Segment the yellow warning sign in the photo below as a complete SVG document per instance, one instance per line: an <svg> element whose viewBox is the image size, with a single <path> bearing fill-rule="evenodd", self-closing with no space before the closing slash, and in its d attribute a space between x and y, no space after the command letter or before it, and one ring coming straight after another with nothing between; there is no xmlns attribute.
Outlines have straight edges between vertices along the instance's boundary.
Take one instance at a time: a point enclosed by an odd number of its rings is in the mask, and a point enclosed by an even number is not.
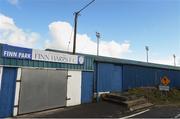
<svg viewBox="0 0 180 119"><path fill-rule="evenodd" d="M170 81L167 76L163 76L165 77L161 78L161 83L166 86L170 83Z"/></svg>

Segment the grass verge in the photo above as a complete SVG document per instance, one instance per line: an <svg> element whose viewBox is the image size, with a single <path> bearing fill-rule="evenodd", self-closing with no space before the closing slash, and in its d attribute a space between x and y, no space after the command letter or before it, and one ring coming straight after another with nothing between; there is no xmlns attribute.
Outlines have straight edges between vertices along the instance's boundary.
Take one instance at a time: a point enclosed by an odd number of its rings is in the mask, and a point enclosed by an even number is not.
<svg viewBox="0 0 180 119"><path fill-rule="evenodd" d="M129 95L130 94L137 95L142 95L148 99L148 101L152 103L157 105L161 105L174 104L180 106L180 90L173 88L169 91L168 92L162 91L161 91L157 88L153 87L149 87L143 88L144 87L140 88L136 88L128 90Z"/></svg>

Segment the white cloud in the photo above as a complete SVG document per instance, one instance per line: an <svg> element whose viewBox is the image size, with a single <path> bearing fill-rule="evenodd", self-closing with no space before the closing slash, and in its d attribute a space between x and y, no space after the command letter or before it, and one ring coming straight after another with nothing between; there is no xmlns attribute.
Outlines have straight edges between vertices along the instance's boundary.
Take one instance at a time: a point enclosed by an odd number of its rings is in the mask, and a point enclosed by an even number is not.
<svg viewBox="0 0 180 119"><path fill-rule="evenodd" d="M173 65L174 67L174 61L173 57L170 57L170 56L166 58L155 58L150 61L150 62L155 63L169 65ZM176 58L176 66L180 66L180 59L178 58Z"/></svg>
<svg viewBox="0 0 180 119"><path fill-rule="evenodd" d="M38 44L37 43L38 39L40 39L40 35L38 33L26 31L16 26L16 25L13 19L0 13L0 43L4 43L18 46L27 47L33 47ZM71 42L69 46L69 51L72 51L73 43L73 39L72 41L73 35L73 29L71 25L69 23L65 22L54 22L49 25L49 31L52 37L52 40L47 40L41 44L45 46L45 48L49 48L58 49L62 50L67 51L68 47L68 43L70 39L70 35L71 37ZM125 53L126 53L130 52L129 48L130 46L129 42L126 41L121 44L112 40L110 41L101 41L100 44L100 55L107 56L116 57L120 57ZM94 41L89 37L85 34L77 34L77 42L76 51L80 53L95 54L96 54L97 49L96 51L97 45L95 41Z"/></svg>
<svg viewBox="0 0 180 119"><path fill-rule="evenodd" d="M18 5L19 1L20 0L8 0L9 3L13 5Z"/></svg>
<svg viewBox="0 0 180 119"><path fill-rule="evenodd" d="M41 38L39 34L34 32L26 31L16 26L16 25L13 19L0 13L0 43L4 43L23 47L30 47L34 48L37 44L39 39ZM65 22L52 22L54 23L49 24L49 31L52 38L52 40L48 40L41 42L41 45L45 47L45 48L49 48L67 51L68 47L68 43L70 39L70 35L71 37L71 41L69 47L69 51L72 51L73 43L73 28L69 23ZM130 43L126 41L122 42L124 43L119 43L113 40L107 41L102 41L101 39L100 44L100 55L105 56L121 58L126 56L127 58L127 53L131 52L129 48L130 48ZM92 40L87 34L77 34L77 42L76 51L80 53L92 54L96 54L97 50L96 51L97 46L96 41ZM159 55L152 55L149 62L161 64L174 65L173 58L172 56L162 57L157 56ZM176 62L177 66L180 66L180 57L176 57ZM141 60L138 56L134 56L129 59L134 59L138 58L140 62ZM38 48L40 47L35 47Z"/></svg>
<svg viewBox="0 0 180 119"><path fill-rule="evenodd" d="M34 32L27 32L22 29L17 27L13 19L2 14L0 14L0 42L3 43L15 45L25 47L33 47L36 43L39 38L39 34L38 34Z"/></svg>
<svg viewBox="0 0 180 119"><path fill-rule="evenodd" d="M165 59L158 59L158 58L153 60L150 62L160 64L170 65L174 65L174 64L173 60L169 58Z"/></svg>
<svg viewBox="0 0 180 119"><path fill-rule="evenodd" d="M54 22L49 25L49 30L52 37L52 40L47 40L45 44L45 48L49 48L62 50L66 51L68 48L68 44L70 40L70 35L71 37L71 41L69 47L69 51L72 51L73 45L73 28L69 23L65 22ZM130 52L129 47L130 47L130 43L126 41L122 43L118 43L113 40L109 41L100 41L99 50L100 55L107 56L116 57L120 57L124 54ZM97 50L97 43L90 38L87 34L77 34L77 39L76 52L81 53L92 54L96 54Z"/></svg>

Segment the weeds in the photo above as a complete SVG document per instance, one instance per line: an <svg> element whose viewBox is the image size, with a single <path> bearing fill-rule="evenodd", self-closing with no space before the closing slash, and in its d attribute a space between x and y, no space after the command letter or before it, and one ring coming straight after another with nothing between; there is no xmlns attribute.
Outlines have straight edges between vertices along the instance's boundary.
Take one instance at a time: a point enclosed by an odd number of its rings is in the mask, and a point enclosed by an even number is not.
<svg viewBox="0 0 180 119"><path fill-rule="evenodd" d="M140 88L136 88L128 90L128 93L138 95L142 95L147 98L149 102L156 104L176 104L174 103L178 104L176 103L180 104L180 90L173 88L169 91L168 92L164 91L160 91L158 88L152 87L144 87Z"/></svg>

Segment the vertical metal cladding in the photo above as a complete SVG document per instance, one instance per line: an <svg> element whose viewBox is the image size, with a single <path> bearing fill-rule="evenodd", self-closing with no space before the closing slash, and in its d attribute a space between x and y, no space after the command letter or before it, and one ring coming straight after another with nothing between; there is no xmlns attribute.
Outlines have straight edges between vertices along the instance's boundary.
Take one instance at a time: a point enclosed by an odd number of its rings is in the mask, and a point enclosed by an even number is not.
<svg viewBox="0 0 180 119"><path fill-rule="evenodd" d="M15 94L15 86L16 82L17 68L10 68L4 67L3 70L2 78L2 82L1 82L2 84L0 94L0 118L8 117L13 115L14 100Z"/></svg>
<svg viewBox="0 0 180 119"><path fill-rule="evenodd" d="M122 91L122 66L118 65L114 65L113 71L113 75L111 83L111 91Z"/></svg>
<svg viewBox="0 0 180 119"><path fill-rule="evenodd" d="M173 74L175 78L174 82L174 86L179 89L180 89L180 71L173 71Z"/></svg>
<svg viewBox="0 0 180 119"><path fill-rule="evenodd" d="M113 69L113 64L102 63L98 63L97 68L97 91L99 92L103 92L110 91L111 89L111 83L112 77L113 71L112 73Z"/></svg>
<svg viewBox="0 0 180 119"><path fill-rule="evenodd" d="M158 86L160 83L161 78L164 78L162 77L167 76L170 80L171 81L170 85L171 89L173 87L180 87L180 85L178 83L180 79L179 80L180 71L170 70L166 69L162 69L147 67L128 65L123 65L123 90L127 90L132 88L141 87L154 86ZM177 81L177 85L176 83Z"/></svg>
<svg viewBox="0 0 180 119"><path fill-rule="evenodd" d="M122 66L118 65L111 64L107 63L98 63L96 69L96 73L97 79L95 80L97 80L96 84L97 88L97 92L115 91L121 91L122 89Z"/></svg>
<svg viewBox="0 0 180 119"><path fill-rule="evenodd" d="M83 71L82 73L82 77L81 90L81 103L88 103L92 102L93 96L93 72L87 72Z"/></svg>
<svg viewBox="0 0 180 119"><path fill-rule="evenodd" d="M0 64L3 65L8 65L22 67L20 66L29 67L33 67L48 68L54 68L69 69L84 70L93 70L93 59L89 57L85 57L85 63L83 64L74 64L58 63L52 62L38 61L28 60L16 59L4 58L0 57Z"/></svg>
<svg viewBox="0 0 180 119"><path fill-rule="evenodd" d="M158 80L158 76L157 76L158 74L156 73L158 73L156 69L151 68L147 67L136 66L128 65L123 65L123 90L125 90L138 87L155 86L159 84L160 80Z"/></svg>

